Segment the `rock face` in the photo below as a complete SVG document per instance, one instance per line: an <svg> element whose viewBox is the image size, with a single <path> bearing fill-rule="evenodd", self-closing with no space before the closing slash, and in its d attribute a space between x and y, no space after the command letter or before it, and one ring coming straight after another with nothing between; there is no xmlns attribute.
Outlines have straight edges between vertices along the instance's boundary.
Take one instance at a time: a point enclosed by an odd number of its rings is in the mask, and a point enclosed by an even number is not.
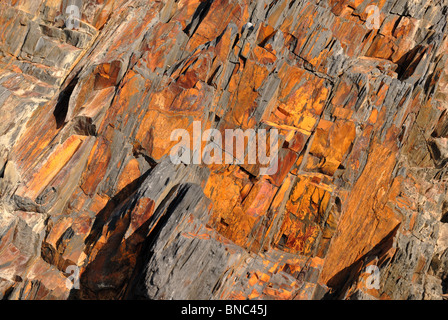
<svg viewBox="0 0 448 320"><path fill-rule="evenodd" d="M0 297L6 299L443 299L448 294L448 99L448 1L406 0L255 0L1 0L0 9ZM278 170L273 175L262 175L260 164L174 164L168 155L177 142L170 139L173 131L181 128L191 132L198 121L203 129L279 130Z"/></svg>

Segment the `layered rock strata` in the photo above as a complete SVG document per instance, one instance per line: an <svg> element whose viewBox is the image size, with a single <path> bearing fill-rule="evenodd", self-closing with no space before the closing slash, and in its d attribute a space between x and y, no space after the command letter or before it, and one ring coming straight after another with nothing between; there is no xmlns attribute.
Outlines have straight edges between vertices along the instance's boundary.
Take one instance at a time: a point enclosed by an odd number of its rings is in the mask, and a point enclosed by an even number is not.
<svg viewBox="0 0 448 320"><path fill-rule="evenodd" d="M448 161L448 25L448 1L406 0L310 0L115 0L1 0L0 9L0 297L6 299L444 299L448 289L448 209L446 165ZM202 130L254 129L279 130L278 171L272 175L260 175L261 165L239 164L173 164L168 154L176 142L169 139L176 128L191 131L198 120ZM70 6L79 7L80 19L74 28L70 24Z"/></svg>

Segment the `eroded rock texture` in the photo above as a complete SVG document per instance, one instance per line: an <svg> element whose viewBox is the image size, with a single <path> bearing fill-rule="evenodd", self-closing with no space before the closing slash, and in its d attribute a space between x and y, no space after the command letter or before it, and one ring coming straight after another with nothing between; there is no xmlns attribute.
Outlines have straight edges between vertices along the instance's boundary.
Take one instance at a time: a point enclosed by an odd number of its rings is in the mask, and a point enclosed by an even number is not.
<svg viewBox="0 0 448 320"><path fill-rule="evenodd" d="M448 134L447 0L311 0L78 0L1 0L0 11L0 297L12 299L443 299L448 289L448 203L447 190ZM194 121L201 121L203 129L278 129L280 133L279 168L275 175L261 176L259 165L174 165L167 156L176 143L170 140L171 131L182 128L191 132ZM67 6L79 5L82 20L75 29L67 28ZM368 27L371 4L379 8L378 28ZM79 289L70 287L73 267L79 267Z"/></svg>

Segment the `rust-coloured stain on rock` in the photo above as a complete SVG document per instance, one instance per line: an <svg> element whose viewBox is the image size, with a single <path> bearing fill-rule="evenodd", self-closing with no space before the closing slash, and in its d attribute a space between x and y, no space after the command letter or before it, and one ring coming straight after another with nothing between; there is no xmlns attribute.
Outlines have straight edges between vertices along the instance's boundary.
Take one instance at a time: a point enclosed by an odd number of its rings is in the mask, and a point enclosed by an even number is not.
<svg viewBox="0 0 448 320"><path fill-rule="evenodd" d="M11 299L390 299L445 299L448 293L448 199L447 195L448 133L448 0L367 0L363 1L225 0L84 0L72 1L80 13L74 27L65 0L1 0L0 11L0 298ZM249 163L252 147L260 149L261 141L245 144L240 162L172 162L173 132L180 130L193 138L186 151L192 160L208 145L205 140L193 141L198 122L202 133L211 128L223 138L215 142L224 157L238 148L224 149L230 141L225 132L268 132L271 139L278 132L278 148L266 147L266 156L278 154L275 173L265 175L266 163ZM76 286L71 285L73 269L78 276Z"/></svg>

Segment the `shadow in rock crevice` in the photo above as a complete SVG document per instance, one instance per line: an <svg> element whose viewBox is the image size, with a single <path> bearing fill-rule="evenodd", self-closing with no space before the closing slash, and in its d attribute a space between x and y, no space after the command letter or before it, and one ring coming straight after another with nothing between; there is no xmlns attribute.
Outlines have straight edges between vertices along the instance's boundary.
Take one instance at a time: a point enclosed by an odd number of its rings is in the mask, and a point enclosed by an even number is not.
<svg viewBox="0 0 448 320"><path fill-rule="evenodd" d="M399 224L382 240L373 248L349 266L340 271L328 281L327 285L330 289L321 300L335 300L344 299L348 290L359 277L365 265L376 257L378 257L380 261L385 257L387 252L393 247L394 239L400 226ZM391 260L386 259L385 263L387 263Z"/></svg>
<svg viewBox="0 0 448 320"><path fill-rule="evenodd" d="M68 300L113 299L119 299L126 283L132 272L135 262L135 258L134 254L140 251L140 246L143 241L149 222L147 221L128 238L124 239L125 234L130 223L130 213L137 203L132 197L150 173L152 169L150 169L141 176L130 183L112 198L107 203L103 209L98 213L90 232L85 241L86 246L85 253L88 257L92 256L93 250L97 250L96 246L103 235L104 230L114 233L108 239L106 243L100 246L93 259L89 260L79 278L79 289L71 289Z"/></svg>
<svg viewBox="0 0 448 320"><path fill-rule="evenodd" d="M70 98L78 82L78 78L76 76L59 95L53 114L55 118L57 129L60 129L65 123L66 118L68 111Z"/></svg>

